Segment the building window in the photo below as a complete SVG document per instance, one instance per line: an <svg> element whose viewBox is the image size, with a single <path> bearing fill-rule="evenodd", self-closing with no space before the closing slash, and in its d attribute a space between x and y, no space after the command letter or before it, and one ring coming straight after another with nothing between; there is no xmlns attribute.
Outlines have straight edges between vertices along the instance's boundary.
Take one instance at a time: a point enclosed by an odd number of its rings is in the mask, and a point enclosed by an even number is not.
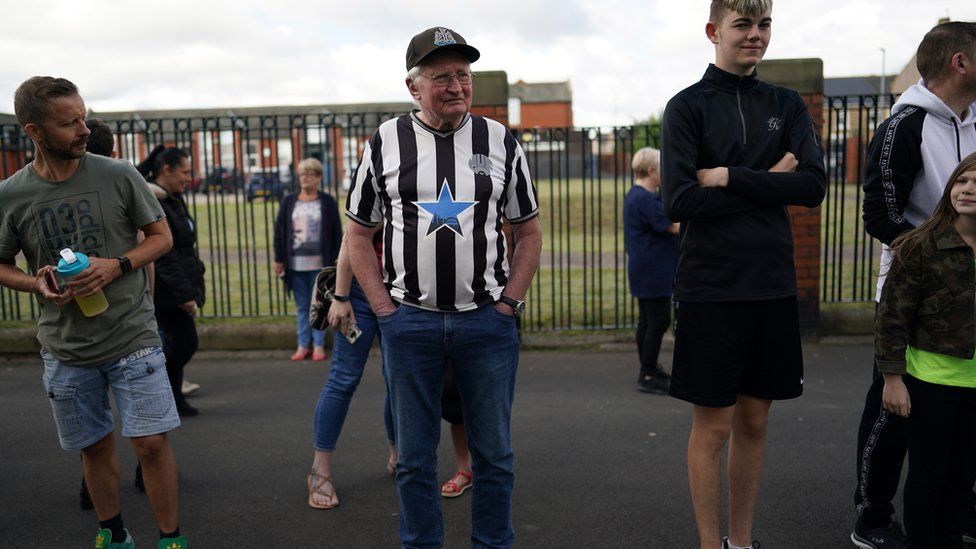
<svg viewBox="0 0 976 549"><path fill-rule="evenodd" d="M517 127L521 125L521 100L516 97L509 97L508 102L508 115L509 125L513 127Z"/></svg>

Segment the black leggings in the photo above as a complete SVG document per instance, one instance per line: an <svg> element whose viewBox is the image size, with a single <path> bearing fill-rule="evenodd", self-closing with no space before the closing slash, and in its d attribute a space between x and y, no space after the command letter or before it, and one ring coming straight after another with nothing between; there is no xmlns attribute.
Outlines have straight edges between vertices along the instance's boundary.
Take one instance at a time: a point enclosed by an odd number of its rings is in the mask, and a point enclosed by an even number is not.
<svg viewBox="0 0 976 549"><path fill-rule="evenodd" d="M911 549L933 548L948 549L963 547L962 532L972 501L971 489L976 478L976 389L932 384L905 374L904 379L911 401L911 410L906 422L909 454L909 468L904 491L904 508L906 529Z"/></svg>
<svg viewBox="0 0 976 549"><path fill-rule="evenodd" d="M663 336L667 331L671 321L671 297L660 297L656 298L638 299L639 315L636 336L640 365L640 376L653 375L657 372L658 359Z"/></svg>
<svg viewBox="0 0 976 549"><path fill-rule="evenodd" d="M164 310L156 309L156 317L163 343L163 350L166 360L166 368L175 399L179 402L184 399L181 391L184 367L196 352L198 345L198 338L194 318L181 309L168 309Z"/></svg>

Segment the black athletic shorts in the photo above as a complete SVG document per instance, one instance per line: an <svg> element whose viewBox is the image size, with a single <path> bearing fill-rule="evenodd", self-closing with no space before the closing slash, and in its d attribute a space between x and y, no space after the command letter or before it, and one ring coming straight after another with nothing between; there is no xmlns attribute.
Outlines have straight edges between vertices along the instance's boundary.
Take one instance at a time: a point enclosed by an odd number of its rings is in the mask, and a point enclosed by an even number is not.
<svg viewBox="0 0 976 549"><path fill-rule="evenodd" d="M802 394L803 365L796 297L775 300L744 302L679 302L677 306L672 374L670 395L697 405L712 407L725 407L734 405L739 394L767 400L794 399Z"/></svg>

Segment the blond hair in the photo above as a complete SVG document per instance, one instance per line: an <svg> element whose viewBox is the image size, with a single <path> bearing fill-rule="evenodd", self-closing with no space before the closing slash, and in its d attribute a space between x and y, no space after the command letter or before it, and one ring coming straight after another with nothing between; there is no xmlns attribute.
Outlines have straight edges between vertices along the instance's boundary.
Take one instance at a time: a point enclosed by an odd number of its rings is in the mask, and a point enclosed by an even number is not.
<svg viewBox="0 0 976 549"><path fill-rule="evenodd" d="M317 158L306 158L297 164L297 173L301 174L301 173L306 171L311 172L319 176L323 176L324 170L322 163Z"/></svg>
<svg viewBox="0 0 976 549"><path fill-rule="evenodd" d="M637 178L644 178L648 177L648 172L653 169L657 170L660 163L660 150L650 147L644 147L635 152L632 159L632 168Z"/></svg>
<svg viewBox="0 0 976 549"><path fill-rule="evenodd" d="M709 21L714 24L720 23L726 12L731 11L737 12L747 17L758 17L772 11L772 0L712 0L710 8Z"/></svg>

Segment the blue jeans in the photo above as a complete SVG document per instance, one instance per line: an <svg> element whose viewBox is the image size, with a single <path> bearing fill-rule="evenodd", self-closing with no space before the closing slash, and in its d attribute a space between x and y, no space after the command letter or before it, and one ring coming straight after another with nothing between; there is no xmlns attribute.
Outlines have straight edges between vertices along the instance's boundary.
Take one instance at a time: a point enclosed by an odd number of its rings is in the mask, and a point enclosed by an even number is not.
<svg viewBox="0 0 976 549"><path fill-rule="evenodd" d="M437 447L440 435L441 397L447 358L452 361L463 407L463 413L473 465L472 546L479 548L508 548L513 543L514 533L511 516L511 506L514 483L514 461L510 437L511 412L518 361L518 340L515 319L490 306L464 313L437 313L401 304L395 313L378 318L380 328L399 455L396 474L399 502L399 531L403 548L440 547L443 542L443 523L437 477Z"/></svg>
<svg viewBox="0 0 976 549"><path fill-rule="evenodd" d="M309 323L309 311L314 288L314 281L319 271L299 271L289 270L289 277L296 304L297 328L297 344L301 347L310 347L309 342L312 341L316 347L325 347L325 330L313 330Z"/></svg>
<svg viewBox="0 0 976 549"><path fill-rule="evenodd" d="M351 287L349 296L354 312L356 325L362 330L362 334L354 344L350 344L342 334L335 333L329 377L319 396L314 416L314 439L315 449L319 451L333 451L345 420L351 399L361 379L374 336L379 334L376 318L360 286L354 282ZM394 437L389 396L384 401L384 419L388 440L392 445Z"/></svg>

